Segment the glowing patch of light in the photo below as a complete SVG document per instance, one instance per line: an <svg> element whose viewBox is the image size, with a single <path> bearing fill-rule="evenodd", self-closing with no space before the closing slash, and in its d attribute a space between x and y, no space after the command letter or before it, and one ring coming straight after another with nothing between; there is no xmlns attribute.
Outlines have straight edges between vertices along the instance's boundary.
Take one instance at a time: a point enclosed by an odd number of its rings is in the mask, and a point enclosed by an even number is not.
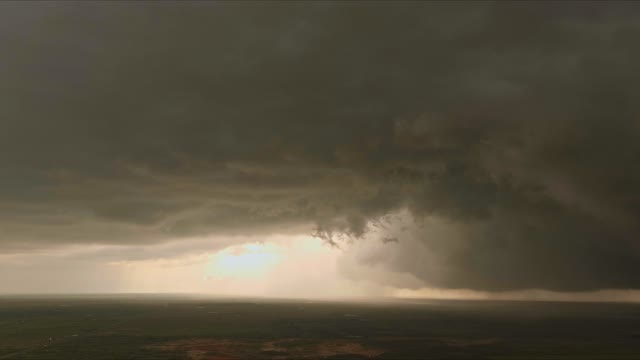
<svg viewBox="0 0 640 360"><path fill-rule="evenodd" d="M229 247L211 256L207 265L207 275L214 278L255 278L262 277L276 266L282 259L282 255L278 248L270 244L253 243Z"/></svg>

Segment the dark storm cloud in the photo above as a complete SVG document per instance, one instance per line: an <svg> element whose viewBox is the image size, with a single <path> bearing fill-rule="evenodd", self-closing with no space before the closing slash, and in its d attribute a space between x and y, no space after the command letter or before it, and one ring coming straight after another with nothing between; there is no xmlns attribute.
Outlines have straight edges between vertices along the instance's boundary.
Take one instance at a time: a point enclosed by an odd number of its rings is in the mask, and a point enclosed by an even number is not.
<svg viewBox="0 0 640 360"><path fill-rule="evenodd" d="M640 156L640 108L637 103L640 86L639 8L633 3L240 3L3 3L0 15L0 225L2 248L6 253L69 243L147 244L205 234L290 232L317 226L316 234L332 242L340 234L361 238L374 223L384 225L392 212L408 207L416 220L438 218L446 229L434 236L416 226L390 243L397 257L375 260L439 286L484 289L548 288L565 290L640 287L638 231L640 169L634 164ZM411 251L413 245L429 251Z"/></svg>

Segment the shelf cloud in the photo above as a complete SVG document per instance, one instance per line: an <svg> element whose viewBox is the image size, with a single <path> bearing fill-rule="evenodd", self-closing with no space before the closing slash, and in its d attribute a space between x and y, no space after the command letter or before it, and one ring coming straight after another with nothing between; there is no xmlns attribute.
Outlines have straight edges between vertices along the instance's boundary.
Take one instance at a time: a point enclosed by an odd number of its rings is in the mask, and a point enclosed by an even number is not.
<svg viewBox="0 0 640 360"><path fill-rule="evenodd" d="M640 288L640 167L636 164L640 156L640 6L633 3L420 3L317 3L144 2L138 3L2 3L0 10L0 252L8 254L36 252L67 246L101 245L150 247L194 237L276 234L313 234L338 247L376 237L376 250L363 257L364 262L414 276L428 286L493 291L536 289L563 291Z"/></svg>

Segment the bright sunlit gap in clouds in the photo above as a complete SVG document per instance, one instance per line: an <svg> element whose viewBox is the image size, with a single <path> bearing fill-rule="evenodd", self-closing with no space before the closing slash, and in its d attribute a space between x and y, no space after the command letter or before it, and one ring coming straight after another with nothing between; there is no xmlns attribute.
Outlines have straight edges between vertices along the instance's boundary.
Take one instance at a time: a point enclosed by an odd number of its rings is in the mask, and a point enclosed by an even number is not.
<svg viewBox="0 0 640 360"><path fill-rule="evenodd" d="M101 246L67 247L41 254L9 255L0 256L0 291L7 293L55 293L194 293L211 295L295 298L376 298L383 297L421 299L526 300L640 301L640 292L633 290L607 290L573 293L556 292L537 289L500 292L475 291L467 289L448 289L434 288L407 272L397 271L378 264L381 259L397 260L400 242L412 247L412 252L426 251L418 244L405 237L397 242L382 241L390 236L403 238L396 230L405 227L409 222L407 212L400 212L395 215L394 225L372 231L366 238L340 244L340 248L332 247L325 241L307 234L194 238L157 245L152 249L142 246ZM437 222L429 224L433 232L425 235L442 237L447 234L439 233ZM434 266L432 271L438 271L440 267ZM4 271L11 268L15 271Z"/></svg>
<svg viewBox="0 0 640 360"><path fill-rule="evenodd" d="M205 269L208 290L218 294L276 296L329 297L347 295L356 295L357 285L341 277L338 272L337 265L340 250L328 246L319 239L301 236L231 246L210 256Z"/></svg>
<svg viewBox="0 0 640 360"><path fill-rule="evenodd" d="M282 250L272 244L265 244L254 243L229 247L211 256L207 268L207 274L213 278L217 279L234 278L240 279L247 278L258 278L262 277L281 261L283 256Z"/></svg>
<svg viewBox="0 0 640 360"><path fill-rule="evenodd" d="M348 279L340 274L339 265L342 250L329 246L321 240L313 237L300 235L301 236L270 236L261 241L249 238L245 243L229 246L217 251L169 259L154 259L134 261L120 261L109 263L113 270L126 273L127 289L135 289L139 292L182 292L205 293L213 295L262 296L277 297L309 297L318 298L364 296L372 294L371 286L358 281Z"/></svg>

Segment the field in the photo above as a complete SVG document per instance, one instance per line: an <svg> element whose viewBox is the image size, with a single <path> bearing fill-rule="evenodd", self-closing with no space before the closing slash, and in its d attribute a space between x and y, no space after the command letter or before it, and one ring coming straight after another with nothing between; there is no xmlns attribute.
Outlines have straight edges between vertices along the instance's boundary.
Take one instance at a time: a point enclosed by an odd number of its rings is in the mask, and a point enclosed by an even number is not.
<svg viewBox="0 0 640 360"><path fill-rule="evenodd" d="M0 296L0 359L156 359L229 360L252 359L459 359L640 359L640 305L625 304L429 301L368 302L238 299L168 296L27 296Z"/></svg>

